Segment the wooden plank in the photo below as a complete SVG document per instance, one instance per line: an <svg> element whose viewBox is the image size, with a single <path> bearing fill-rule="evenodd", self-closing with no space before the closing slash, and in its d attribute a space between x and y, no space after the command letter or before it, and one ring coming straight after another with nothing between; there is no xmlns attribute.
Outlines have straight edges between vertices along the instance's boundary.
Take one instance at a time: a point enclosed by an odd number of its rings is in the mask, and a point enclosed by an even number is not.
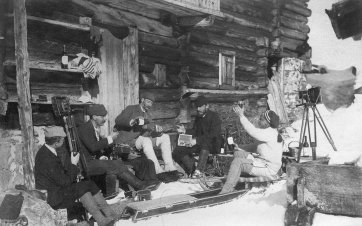
<svg viewBox="0 0 362 226"><path fill-rule="evenodd" d="M221 94L234 95L264 95L268 94L268 90L264 89L248 90L219 90L201 89L188 88L183 91L183 94L188 93L192 93L211 94L218 94L223 95Z"/></svg>
<svg viewBox="0 0 362 226"><path fill-rule="evenodd" d="M18 107L19 115L19 120L20 122L23 140L22 156L24 177L24 184L29 189L35 189L35 183L33 170L34 166L34 139L32 117L32 111L30 99L31 99L29 82L30 76L27 41L27 24L26 15L25 0L14 1L14 23L16 67L17 87L17 91L19 99Z"/></svg>
<svg viewBox="0 0 362 226"><path fill-rule="evenodd" d="M50 19L33 16L28 15L26 18L27 18L27 20L37 21L39 22L46 23L58 26L61 26L69 29L73 29L83 31L90 31L90 27L87 25L78 24L66 22ZM11 14L7 14L7 17L13 17L13 15Z"/></svg>
<svg viewBox="0 0 362 226"><path fill-rule="evenodd" d="M34 69L36 69L48 71L62 72L69 73L83 73L81 70L77 69L64 69L60 68L60 64L54 64L50 62L49 63L47 62L29 61L29 68ZM4 61L3 65L6 66L13 66L17 63L15 61L11 59L8 59Z"/></svg>

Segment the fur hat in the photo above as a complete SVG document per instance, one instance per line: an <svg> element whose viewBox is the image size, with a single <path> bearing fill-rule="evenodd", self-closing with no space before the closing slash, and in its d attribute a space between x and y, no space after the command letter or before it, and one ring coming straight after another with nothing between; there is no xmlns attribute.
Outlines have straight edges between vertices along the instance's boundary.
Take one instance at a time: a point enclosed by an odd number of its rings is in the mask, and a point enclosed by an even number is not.
<svg viewBox="0 0 362 226"><path fill-rule="evenodd" d="M199 96L196 100L195 103L196 107L200 107L204 105L208 104L208 103L207 99L203 96Z"/></svg>
<svg viewBox="0 0 362 226"><path fill-rule="evenodd" d="M267 110L264 114L264 116L266 120L270 125L273 128L278 128L279 124L279 117L275 112L271 110Z"/></svg>
<svg viewBox="0 0 362 226"><path fill-rule="evenodd" d="M66 137L66 135L64 131L63 127L57 126L47 126L49 127L45 127L44 132L45 137L49 138L52 137Z"/></svg>
<svg viewBox="0 0 362 226"><path fill-rule="evenodd" d="M88 109L88 115L93 116L91 115L99 116L103 116L107 115L107 111L104 106L105 105L99 104L93 104L95 105L90 105Z"/></svg>

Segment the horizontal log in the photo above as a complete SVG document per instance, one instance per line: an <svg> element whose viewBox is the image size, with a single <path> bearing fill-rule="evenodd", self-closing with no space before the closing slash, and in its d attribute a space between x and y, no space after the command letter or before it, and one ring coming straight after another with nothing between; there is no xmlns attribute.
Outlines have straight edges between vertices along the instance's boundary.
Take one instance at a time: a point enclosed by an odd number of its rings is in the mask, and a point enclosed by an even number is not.
<svg viewBox="0 0 362 226"><path fill-rule="evenodd" d="M260 57L264 57L269 55L269 50L270 52L269 48L261 48L256 51L256 55Z"/></svg>
<svg viewBox="0 0 362 226"><path fill-rule="evenodd" d="M161 24L159 21L147 18L146 17L122 10L114 10L114 8L109 7L105 5L95 4L85 0L71 0L71 2L77 5L81 8L88 10L93 13L92 19L102 24L108 24L116 26L124 26L128 27L131 26L135 26L142 31L170 37L172 37L172 27L168 27Z"/></svg>
<svg viewBox="0 0 362 226"><path fill-rule="evenodd" d="M257 57L254 53L248 51L238 50L231 48L219 46L202 44L192 43L188 46L189 51L192 51L204 54L213 55L217 55L221 52L226 51L234 51L236 57L242 60L253 61L257 61L258 58Z"/></svg>
<svg viewBox="0 0 362 226"><path fill-rule="evenodd" d="M153 121L158 125L162 126L163 131L166 133L178 132L177 131L177 125L180 125L180 122L176 119L178 118L175 118L171 119L157 119ZM172 136L171 139L172 141Z"/></svg>
<svg viewBox="0 0 362 226"><path fill-rule="evenodd" d="M258 89L240 90L224 90L206 89L192 88L188 88L184 90L183 89L183 93L195 93L203 95L212 94L221 96L228 95L243 96L248 95L252 96L253 95L265 95L268 93L267 89L263 88Z"/></svg>
<svg viewBox="0 0 362 226"><path fill-rule="evenodd" d="M236 2L243 2L243 3L251 5L257 8L258 8L258 7L267 9L271 7L273 5L275 5L275 0L251 0L253 1L249 0L239 0ZM222 2L221 0L221 7L224 3L223 0Z"/></svg>
<svg viewBox="0 0 362 226"><path fill-rule="evenodd" d="M268 64L268 58L264 57L260 58L257 59L257 64L262 67L266 67Z"/></svg>
<svg viewBox="0 0 362 226"><path fill-rule="evenodd" d="M288 2L284 4L284 8L289 10L300 15L307 17L311 16L311 10L305 7L302 7L296 4L291 2Z"/></svg>
<svg viewBox="0 0 362 226"><path fill-rule="evenodd" d="M295 20L305 23L309 22L308 21L308 18L304 16L300 15L286 9L281 10L283 11L276 10L272 10L272 14L275 16L282 16Z"/></svg>
<svg viewBox="0 0 362 226"><path fill-rule="evenodd" d="M141 31L140 30L138 34L139 40L140 42L149 43L154 45L158 45L172 48L176 49L180 47L180 43L179 43L178 39L172 37L168 37L155 34Z"/></svg>
<svg viewBox="0 0 362 226"><path fill-rule="evenodd" d="M280 54L281 57L287 57L294 58L298 58L298 53L291 50L285 49L283 49L283 50Z"/></svg>
<svg viewBox="0 0 362 226"><path fill-rule="evenodd" d="M152 8L144 4L140 3L136 1L129 1L109 0L89 0L92 2L98 4L103 4L108 5L113 8L119 9L137 14L150 18L157 20L161 19L160 18L160 10L156 8Z"/></svg>
<svg viewBox="0 0 362 226"><path fill-rule="evenodd" d="M296 0L291 0L290 2L296 5L297 5L302 8L308 8L308 5L306 1Z"/></svg>
<svg viewBox="0 0 362 226"><path fill-rule="evenodd" d="M233 22L247 27L259 29L267 31L272 31L272 26L271 28L270 24L264 24L252 21L248 20L250 19L245 19L237 17L228 13L224 13L225 19L225 20L229 22Z"/></svg>
<svg viewBox="0 0 362 226"><path fill-rule="evenodd" d="M180 90L178 89L161 88L153 89L142 89L141 87L140 91L140 95L141 95L146 92L149 92L154 94L156 103L157 102L165 102L178 101L180 98Z"/></svg>
<svg viewBox="0 0 362 226"><path fill-rule="evenodd" d="M139 56L147 56L160 58L164 58L168 59L172 61L179 61L181 56L181 51L178 49L167 47L156 45L154 45L142 42L139 42Z"/></svg>
<svg viewBox="0 0 362 226"><path fill-rule="evenodd" d="M305 22L301 22L284 16L282 16L278 19L280 20L280 24L285 27L290 29L294 29L307 34L308 33L310 32L310 28L309 27Z"/></svg>
<svg viewBox="0 0 362 226"><path fill-rule="evenodd" d="M192 77L209 78L219 78L219 68L217 67L205 66L198 64L190 64L189 67L190 73L188 74ZM260 69L256 72L249 72L237 69L235 71L235 76L236 80L243 81L250 81L254 82L255 81L260 77L267 77L266 74L260 74L260 72L258 72ZM266 70L264 70L265 72L266 73Z"/></svg>
<svg viewBox="0 0 362 226"><path fill-rule="evenodd" d="M222 46L226 47L239 49L242 50L254 52L255 50L255 45L254 43L250 41L240 40L233 38L226 37L210 33L208 33L197 31L192 31L190 37L190 41L191 43L210 44L218 46Z"/></svg>
<svg viewBox="0 0 362 226"><path fill-rule="evenodd" d="M236 12L230 11L225 9L223 12L227 21L234 20L232 21L242 26L244 26L254 28L261 29L265 31L269 31L268 26L269 28L274 26L277 24L273 24L273 22L272 18L268 19L266 18L262 19L254 17L255 16L250 16ZM271 16L269 17L272 17L271 13L266 14ZM246 25L247 22L250 25Z"/></svg>
<svg viewBox="0 0 362 226"><path fill-rule="evenodd" d="M302 45L305 41L301 40L292 39L285 37L280 37L281 45L284 48L291 50L296 50L298 46Z"/></svg>
<svg viewBox="0 0 362 226"><path fill-rule="evenodd" d="M181 63L180 61L170 60L164 57L159 57L143 56L139 56L139 66L140 64L142 68L144 65L146 69L147 68L150 67L146 65L155 64L161 64L166 65L167 68L172 67L178 67L178 69L181 65ZM151 72L154 70L152 69L153 70L149 72Z"/></svg>
<svg viewBox="0 0 362 226"><path fill-rule="evenodd" d="M219 56L217 55L209 55L190 51L188 57L188 62L192 62L194 61L207 66L218 67L219 65ZM251 72L257 71L258 65L256 62L249 61L246 61L236 58L235 64L235 68L241 70Z"/></svg>
<svg viewBox="0 0 362 226"><path fill-rule="evenodd" d="M214 22L213 26L206 27L203 29L209 30L215 33L217 33L217 31L223 31L222 35L226 35L232 37L233 34L236 38L248 39L251 37L266 37L270 36L270 32L268 31L262 30L255 28L246 27L236 23L231 23L227 21L220 19L216 18Z"/></svg>
<svg viewBox="0 0 362 226"><path fill-rule="evenodd" d="M287 28L281 26L277 29L273 31L273 35L274 37L278 37L282 35L282 36L290 38L299 40L303 40L303 41L307 39L307 34L299 31Z"/></svg>
<svg viewBox="0 0 362 226"><path fill-rule="evenodd" d="M180 102L176 101L178 102L155 102L152 107L151 112L152 110L153 118L156 119L170 119L175 118L178 116L180 109Z"/></svg>
<svg viewBox="0 0 362 226"><path fill-rule="evenodd" d="M265 2L264 4L254 5L251 4L247 2L230 0L222 0L221 3L221 11L223 12L228 11L237 13L242 15L246 15L252 17L260 19L267 21L270 21L273 17L270 13L270 8L271 10L274 6L273 2Z"/></svg>
<svg viewBox="0 0 362 226"><path fill-rule="evenodd" d="M204 89L220 89L219 83L219 79L217 78L202 78L190 77L191 80L190 87L192 87ZM255 89L264 88L267 86L267 78L261 78L259 79L258 79L254 82L240 81L236 80L235 83L235 87L231 87L227 89L231 89L236 90Z"/></svg>

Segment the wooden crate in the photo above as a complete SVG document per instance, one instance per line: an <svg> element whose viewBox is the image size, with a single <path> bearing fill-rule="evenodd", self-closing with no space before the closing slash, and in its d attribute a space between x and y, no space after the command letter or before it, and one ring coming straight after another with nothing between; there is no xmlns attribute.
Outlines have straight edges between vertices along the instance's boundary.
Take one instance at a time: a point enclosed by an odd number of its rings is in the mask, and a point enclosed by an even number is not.
<svg viewBox="0 0 362 226"><path fill-rule="evenodd" d="M362 168L360 167L343 165L327 165L329 159L325 158L317 160L301 163L292 163L287 166L287 198L288 204L293 204L296 200L299 208L306 207L315 207L316 211L319 212L329 214L355 216L362 217Z"/></svg>

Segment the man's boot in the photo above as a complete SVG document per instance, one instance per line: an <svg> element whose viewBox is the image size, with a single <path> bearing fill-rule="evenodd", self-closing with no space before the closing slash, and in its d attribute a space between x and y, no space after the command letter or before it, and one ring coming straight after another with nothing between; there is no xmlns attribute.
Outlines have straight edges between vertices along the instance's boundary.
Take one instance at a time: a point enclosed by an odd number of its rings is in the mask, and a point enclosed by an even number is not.
<svg viewBox="0 0 362 226"><path fill-rule="evenodd" d="M118 193L117 188L117 176L114 174L108 174L105 176L106 186L106 193L105 195L106 197L117 194Z"/></svg>
<svg viewBox="0 0 362 226"><path fill-rule="evenodd" d="M191 157L188 155L186 155L181 158L180 166L181 166L185 171L187 175L192 175L195 169L195 160Z"/></svg>
<svg viewBox="0 0 362 226"><path fill-rule="evenodd" d="M99 226L111 226L114 224L114 220L111 219L107 217L105 217L98 207L91 193L89 192L88 192L81 196L80 201L88 212L91 214L96 221Z"/></svg>
<svg viewBox="0 0 362 226"><path fill-rule="evenodd" d="M206 170L206 166L208 158L208 157L210 153L208 150L201 150L199 154L199 157L197 169L201 172L204 172Z"/></svg>
<svg viewBox="0 0 362 226"><path fill-rule="evenodd" d="M120 177L123 179L131 186L136 190L143 190L145 186L145 183L139 179L133 174L129 171L125 171L120 174Z"/></svg>
<svg viewBox="0 0 362 226"><path fill-rule="evenodd" d="M96 203L101 210L104 214L105 216L114 220L118 220L118 219L120 215L117 214L106 201L104 198L102 193L100 192L97 193L97 194L93 196L94 199Z"/></svg>

